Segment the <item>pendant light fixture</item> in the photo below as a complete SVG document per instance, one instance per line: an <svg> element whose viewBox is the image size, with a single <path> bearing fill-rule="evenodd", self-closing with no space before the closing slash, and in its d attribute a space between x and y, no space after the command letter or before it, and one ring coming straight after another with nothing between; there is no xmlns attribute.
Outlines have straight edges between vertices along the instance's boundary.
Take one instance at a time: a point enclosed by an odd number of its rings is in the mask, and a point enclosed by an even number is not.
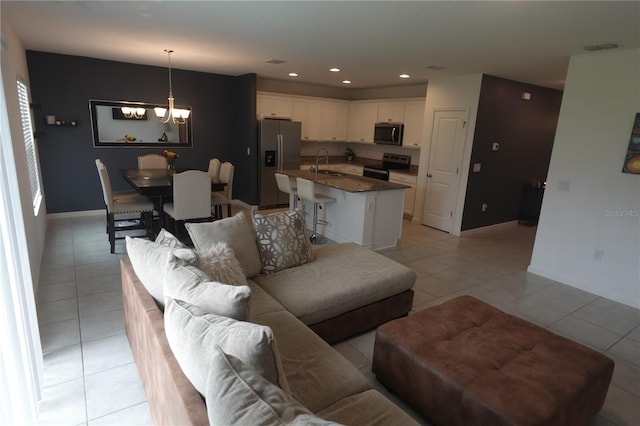
<svg viewBox="0 0 640 426"><path fill-rule="evenodd" d="M159 107L154 108L155 113L162 123L168 123L170 120L174 123L181 124L185 123L190 114L190 110L184 109L174 108L174 99L172 91L171 66L170 57L174 50L164 49L168 56L168 64L169 86L168 109Z"/></svg>

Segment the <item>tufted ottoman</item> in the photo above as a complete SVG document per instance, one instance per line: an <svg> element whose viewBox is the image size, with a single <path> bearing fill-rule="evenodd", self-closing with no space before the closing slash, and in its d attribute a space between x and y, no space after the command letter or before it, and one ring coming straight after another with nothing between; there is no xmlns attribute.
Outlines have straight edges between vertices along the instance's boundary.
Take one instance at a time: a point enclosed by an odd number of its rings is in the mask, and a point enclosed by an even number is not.
<svg viewBox="0 0 640 426"><path fill-rule="evenodd" d="M379 380L435 425L584 425L599 412L604 402L614 367L613 361L600 353L509 314L469 296L462 296L407 317L392 321L379 327L376 336L372 368Z"/></svg>

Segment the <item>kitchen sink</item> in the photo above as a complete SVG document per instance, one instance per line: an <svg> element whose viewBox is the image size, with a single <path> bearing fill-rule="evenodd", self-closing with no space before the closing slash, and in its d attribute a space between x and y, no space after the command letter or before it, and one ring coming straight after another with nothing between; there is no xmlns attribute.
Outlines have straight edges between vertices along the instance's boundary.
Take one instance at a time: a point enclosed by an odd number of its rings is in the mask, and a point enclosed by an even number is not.
<svg viewBox="0 0 640 426"><path fill-rule="evenodd" d="M321 174L331 176L336 176L336 177L340 176L344 176L344 174L331 170L318 170L318 174Z"/></svg>

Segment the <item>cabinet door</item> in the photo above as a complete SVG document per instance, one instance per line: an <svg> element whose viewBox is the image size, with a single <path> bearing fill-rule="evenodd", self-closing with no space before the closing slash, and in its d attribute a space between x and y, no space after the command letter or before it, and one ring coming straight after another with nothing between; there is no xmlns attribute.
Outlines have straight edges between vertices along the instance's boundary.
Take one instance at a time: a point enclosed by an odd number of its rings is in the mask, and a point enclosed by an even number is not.
<svg viewBox="0 0 640 426"><path fill-rule="evenodd" d="M320 140L320 130L321 126L320 123L321 103L318 101L302 99L293 99L293 120L302 122L302 140Z"/></svg>
<svg viewBox="0 0 640 426"><path fill-rule="evenodd" d="M349 118L348 133L348 139L352 141L373 143L374 133L374 127L377 120L378 110L378 104L375 102L353 102L349 104L349 110L348 114Z"/></svg>
<svg viewBox="0 0 640 426"><path fill-rule="evenodd" d="M346 103L342 102L324 101L321 104L320 122L321 126L320 132L321 140L332 141L344 141L346 137L347 107Z"/></svg>
<svg viewBox="0 0 640 426"><path fill-rule="evenodd" d="M292 99L288 97L259 94L257 96L257 113L261 114L265 117L280 118L291 118L293 114Z"/></svg>
<svg viewBox="0 0 640 426"><path fill-rule="evenodd" d="M393 122L402 123L404 119L405 102L380 102L378 106L378 122Z"/></svg>
<svg viewBox="0 0 640 426"><path fill-rule="evenodd" d="M403 146L416 147L422 146L422 134L425 106L425 101L421 100L419 101L409 101L405 103L404 120L404 125Z"/></svg>
<svg viewBox="0 0 640 426"><path fill-rule="evenodd" d="M414 210L416 190L416 186L412 186L405 190L404 210L403 211L406 215L413 216L414 214Z"/></svg>

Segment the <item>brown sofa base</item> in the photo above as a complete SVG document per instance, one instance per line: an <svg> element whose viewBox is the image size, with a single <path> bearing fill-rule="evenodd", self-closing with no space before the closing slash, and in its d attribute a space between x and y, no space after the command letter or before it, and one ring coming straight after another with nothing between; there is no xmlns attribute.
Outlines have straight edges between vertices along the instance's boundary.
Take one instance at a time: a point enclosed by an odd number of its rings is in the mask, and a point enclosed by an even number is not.
<svg viewBox="0 0 640 426"><path fill-rule="evenodd" d="M125 329L143 385L154 424L159 425L209 425L207 412L203 399L183 373L171 350L165 334L163 314L137 277L127 257L120 260L124 307Z"/></svg>
<svg viewBox="0 0 640 426"><path fill-rule="evenodd" d="M333 344L353 336L372 329L391 320L406 316L412 307L414 293L413 290L408 290L401 293L343 314L312 325L307 326L328 343Z"/></svg>
<svg viewBox="0 0 640 426"><path fill-rule="evenodd" d="M372 368L378 379L434 424L443 425L586 425L600 410L604 402L614 368L613 361L600 353L521 319L510 315L469 296L462 296L403 319L392 321L377 329Z"/></svg>

